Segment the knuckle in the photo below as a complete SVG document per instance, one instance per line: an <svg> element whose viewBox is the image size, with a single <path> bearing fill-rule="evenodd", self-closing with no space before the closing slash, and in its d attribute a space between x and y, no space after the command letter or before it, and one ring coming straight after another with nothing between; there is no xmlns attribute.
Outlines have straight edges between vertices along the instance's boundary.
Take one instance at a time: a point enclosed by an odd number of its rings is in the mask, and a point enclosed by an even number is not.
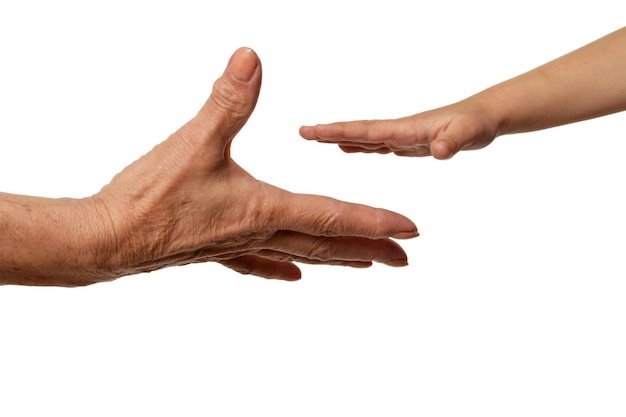
<svg viewBox="0 0 626 417"><path fill-rule="evenodd" d="M336 252L334 248L327 239L325 240L321 240L312 245L309 257L314 260L326 263L336 260Z"/></svg>
<svg viewBox="0 0 626 417"><path fill-rule="evenodd" d="M246 113L248 105L240 89L223 79L219 79L214 83L211 99L211 110L217 113L228 116L240 116Z"/></svg>

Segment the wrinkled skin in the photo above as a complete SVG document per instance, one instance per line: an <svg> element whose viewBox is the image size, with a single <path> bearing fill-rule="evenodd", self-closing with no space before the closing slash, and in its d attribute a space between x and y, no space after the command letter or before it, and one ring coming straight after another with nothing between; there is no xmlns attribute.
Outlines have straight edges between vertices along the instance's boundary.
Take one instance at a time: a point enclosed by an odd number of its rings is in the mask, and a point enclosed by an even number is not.
<svg viewBox="0 0 626 417"><path fill-rule="evenodd" d="M223 75L215 83L211 96L196 116L166 140L120 173L91 200L108 224L101 229L112 231L99 249L98 261L106 279L183 264L214 261L241 273L286 280L298 280L302 274L294 262L367 267L374 261L393 266L407 265L407 255L392 238L411 238L417 236L416 226L405 217L387 210L342 202L322 196L294 194L255 179L231 158L229 146L254 109L261 86L261 67L259 59L251 49L241 48L232 57Z"/></svg>

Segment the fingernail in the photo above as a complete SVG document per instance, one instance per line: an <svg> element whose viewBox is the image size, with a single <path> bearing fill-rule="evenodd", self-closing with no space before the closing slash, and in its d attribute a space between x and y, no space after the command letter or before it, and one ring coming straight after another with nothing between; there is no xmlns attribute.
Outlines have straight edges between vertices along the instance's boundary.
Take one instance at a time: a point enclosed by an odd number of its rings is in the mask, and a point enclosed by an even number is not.
<svg viewBox="0 0 626 417"><path fill-rule="evenodd" d="M250 81L259 65L259 60L255 52L249 48L240 48L232 56L228 66L228 69L232 77L239 82L246 82Z"/></svg>
<svg viewBox="0 0 626 417"><path fill-rule="evenodd" d="M419 236L419 232L416 230L412 231L407 231L395 233L395 234L391 236L396 239L407 239L414 238Z"/></svg>
<svg viewBox="0 0 626 417"><path fill-rule="evenodd" d="M386 265L393 267L403 267L408 265L408 260L405 258L401 258L403 259L394 259L390 261L386 262Z"/></svg>

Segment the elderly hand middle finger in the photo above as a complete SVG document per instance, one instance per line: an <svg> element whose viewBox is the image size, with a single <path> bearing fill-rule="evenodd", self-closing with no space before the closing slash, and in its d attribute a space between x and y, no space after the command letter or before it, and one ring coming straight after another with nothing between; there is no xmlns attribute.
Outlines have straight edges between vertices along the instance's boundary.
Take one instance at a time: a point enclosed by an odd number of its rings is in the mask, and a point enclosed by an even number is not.
<svg viewBox="0 0 626 417"><path fill-rule="evenodd" d="M256 249L279 252L316 263L332 263L338 261L353 263L370 262L377 262L393 266L404 266L408 264L406 252L396 242L388 238L378 239L372 239L360 237L348 237L342 236L332 237L316 236L290 231L279 231L267 240L260 242Z"/></svg>

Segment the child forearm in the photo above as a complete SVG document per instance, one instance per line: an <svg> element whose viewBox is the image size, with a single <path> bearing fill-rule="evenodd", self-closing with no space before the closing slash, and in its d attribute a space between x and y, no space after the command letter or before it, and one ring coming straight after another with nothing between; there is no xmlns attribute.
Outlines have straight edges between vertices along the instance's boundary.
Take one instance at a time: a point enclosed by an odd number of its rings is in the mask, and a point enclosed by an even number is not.
<svg viewBox="0 0 626 417"><path fill-rule="evenodd" d="M581 48L521 75L491 87L465 101L483 107L498 120L498 135L534 131L597 117L621 111L626 109L626 28L622 28Z"/></svg>

